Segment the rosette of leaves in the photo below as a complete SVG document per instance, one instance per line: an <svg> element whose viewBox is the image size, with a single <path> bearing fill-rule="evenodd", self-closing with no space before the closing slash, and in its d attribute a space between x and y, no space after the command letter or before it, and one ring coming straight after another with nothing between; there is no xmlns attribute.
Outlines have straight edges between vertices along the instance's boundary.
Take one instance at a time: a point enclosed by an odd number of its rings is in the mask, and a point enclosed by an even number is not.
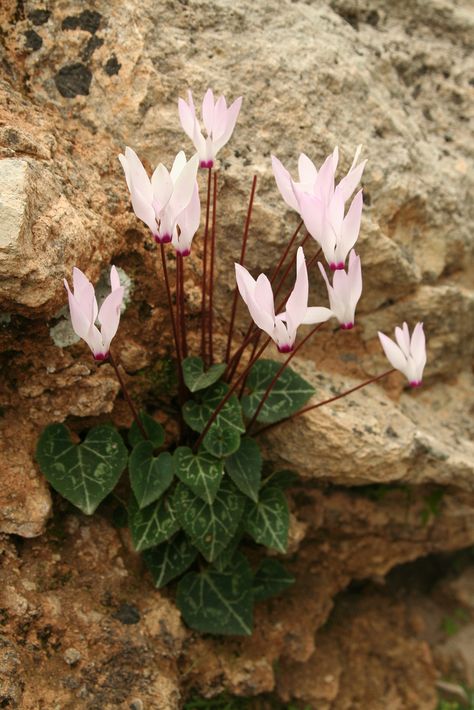
<svg viewBox="0 0 474 710"><path fill-rule="evenodd" d="M37 447L37 461L52 487L87 515L92 514L118 483L129 488L128 525L134 547L143 557L157 589L176 582L176 599L185 623L203 633L251 635L254 603L280 593L294 581L275 553L285 554L288 545L289 511L284 488L294 483L294 475L289 472L274 472L262 478L262 455L257 441L247 430L247 423L254 415L280 364L269 360L258 361L250 370L242 398L233 393L214 420L196 451L196 442L230 388L221 379L225 365L214 365L206 371L200 358L192 357L184 360L182 374L189 394L181 412L187 428L181 441L166 448L165 433L160 424L147 414L140 415L146 438L134 422L127 436L127 446L120 433L111 426L93 427L81 442L74 442L64 424L53 424L44 430ZM274 423L291 415L307 402L314 390L298 374L287 368L266 399L256 420L263 424ZM272 557L262 556L259 564L251 566L243 551L260 545L272 551ZM128 469L128 483L121 475Z"/></svg>

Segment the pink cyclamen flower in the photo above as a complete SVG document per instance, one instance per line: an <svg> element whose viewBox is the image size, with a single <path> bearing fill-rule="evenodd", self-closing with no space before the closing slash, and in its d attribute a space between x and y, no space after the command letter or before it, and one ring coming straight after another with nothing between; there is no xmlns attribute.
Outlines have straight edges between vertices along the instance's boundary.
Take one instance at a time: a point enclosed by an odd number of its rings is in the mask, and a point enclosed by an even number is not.
<svg viewBox="0 0 474 710"><path fill-rule="evenodd" d="M300 195L301 214L308 232L317 240L332 271L344 269L347 256L356 243L359 235L363 202L361 189L354 198L346 215L344 217L344 202L341 195L336 191L329 205L325 205L322 201L315 197L304 194Z"/></svg>
<svg viewBox="0 0 474 710"><path fill-rule="evenodd" d="M131 196L132 205L136 216L144 222L150 228L157 243L164 243L171 242L181 219L193 196L197 184L196 180L199 160L197 154L187 161L185 154L182 150L177 154L170 173L161 162L155 170L150 180L143 165L134 151L126 146L125 155L120 154L119 159L124 170L126 180Z"/></svg>
<svg viewBox="0 0 474 710"><path fill-rule="evenodd" d="M367 161L365 160L357 164L362 146L358 146L351 166L345 177L335 187L335 175L339 159L339 151L337 146L331 155L327 157L319 170L305 153L300 154L298 161L298 171L299 181L293 180L289 172L276 157L272 155L272 164L275 180L285 202L299 213L300 211L299 197L303 194L313 196L322 201L325 205L329 205L336 191L342 198L343 202L347 201L353 193L361 177Z"/></svg>
<svg viewBox="0 0 474 710"><path fill-rule="evenodd" d="M180 98L178 104L179 115L183 129L192 141L198 153L201 168L209 168L213 167L218 151L226 144L232 135L241 106L242 97L237 98L228 108L225 98L221 96L215 101L211 88L206 91L202 104L202 118L207 135L204 138L196 113L191 91L188 91L188 102Z"/></svg>
<svg viewBox="0 0 474 710"><path fill-rule="evenodd" d="M307 269L303 250L300 246L297 253L296 279L294 287L287 301L285 311L275 316L274 297L271 284L268 278L261 273L256 281L243 266L235 263L237 285L240 293L248 308L251 316L255 323L274 340L280 352L289 352L293 350L297 329L302 323L317 323L326 321L333 315L328 308L316 308L308 309L308 295L309 291ZM310 309L312 319L305 320Z"/></svg>
<svg viewBox="0 0 474 710"><path fill-rule="evenodd" d="M123 301L124 289L120 284L119 276L116 268L112 265L110 274L111 292L104 300L99 311L95 294L94 288L82 271L74 266L73 273L73 293L70 289L68 282L64 278L64 284L68 294L70 312L72 327L76 334L88 344L96 360L106 360L109 355L110 344L117 331L120 319L121 306ZM96 321L100 324L100 329L95 325Z"/></svg>
<svg viewBox="0 0 474 710"><path fill-rule="evenodd" d="M426 350L425 337L423 329L423 323L417 323L414 328L411 339L407 323L405 321L402 328L397 326L395 329L395 337L398 345L391 339L382 332L377 332L385 354L392 366L406 376L411 387L416 387L421 386L423 372L426 362Z"/></svg>
<svg viewBox="0 0 474 710"><path fill-rule="evenodd" d="M333 285L330 284L324 268L321 263L317 263L326 283L330 305L331 312L338 320L341 325L342 329L349 329L353 328L355 320L355 310L362 292L362 278L360 257L352 250L349 256L348 270L338 270L333 273ZM312 317L310 312L307 317Z"/></svg>
<svg viewBox="0 0 474 710"><path fill-rule="evenodd" d="M298 162L299 182L294 181L278 159L272 156L273 169L276 181L284 200L300 214L309 233L319 243L332 270L343 269L348 254L356 242L359 234L362 208L362 191L358 192L351 205L345 218L344 216L345 202L350 198L361 178L366 162L357 163L362 146L358 146L352 165L346 176L335 187L335 176L339 155L337 147L326 159L319 171L305 154L301 154Z"/></svg>

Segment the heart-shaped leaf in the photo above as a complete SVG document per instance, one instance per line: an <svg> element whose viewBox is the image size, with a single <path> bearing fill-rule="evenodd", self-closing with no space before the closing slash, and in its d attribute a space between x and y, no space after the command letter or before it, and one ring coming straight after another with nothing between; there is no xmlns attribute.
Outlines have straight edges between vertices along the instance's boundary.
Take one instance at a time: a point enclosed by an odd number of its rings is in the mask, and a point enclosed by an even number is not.
<svg viewBox="0 0 474 710"><path fill-rule="evenodd" d="M207 388L219 380L226 368L226 364L213 364L205 373L203 360L199 357L192 356L184 359L182 363L184 380L186 385L191 392L195 392Z"/></svg>
<svg viewBox="0 0 474 710"><path fill-rule="evenodd" d="M163 428L159 422L158 422L145 412L141 412L139 415L140 421L141 421L149 440L152 444L154 448L158 448L163 445L165 437L165 433ZM139 443L145 440L140 429L134 420L128 434L128 439L131 446L134 447Z"/></svg>
<svg viewBox="0 0 474 710"><path fill-rule="evenodd" d="M286 551L288 539L289 521L289 511L285 496L279 488L269 486L265 486L260 492L258 504L248 501L244 518L245 530L259 543L283 553Z"/></svg>
<svg viewBox="0 0 474 710"><path fill-rule="evenodd" d="M181 574L193 563L199 551L193 546L184 533L179 533L175 538L156 547L147 550L143 553L143 557L148 568L149 569L156 587L160 588L166 585L167 583Z"/></svg>
<svg viewBox="0 0 474 710"><path fill-rule="evenodd" d="M238 546L242 538L243 534L242 520L241 520L236 532L227 546L212 562L213 567L221 571L222 571L231 563Z"/></svg>
<svg viewBox="0 0 474 710"><path fill-rule="evenodd" d="M140 509L149 505L155 501L165 492L172 482L174 475L174 463L172 455L168 452L162 452L156 458L153 454L154 447L151 441L142 441L134 447L129 460L129 473L131 486Z"/></svg>
<svg viewBox="0 0 474 710"><path fill-rule="evenodd" d="M222 479L223 471L223 462L205 451L200 451L195 455L189 447L178 447L174 454L177 476L198 496L205 502L211 504L214 500Z"/></svg>
<svg viewBox="0 0 474 710"><path fill-rule="evenodd" d="M182 483L177 486L173 500L175 511L180 524L191 540L208 561L212 562L227 546L233 537L237 529L244 510L245 499L230 480L224 478L212 505L205 503Z"/></svg>
<svg viewBox="0 0 474 710"><path fill-rule="evenodd" d="M226 403L216 418L203 440L203 445L205 449L218 458L229 455L238 450L240 443L240 436L245 430L240 404L237 397L234 393ZM202 394L201 402L190 400L183 406L183 416L186 422L194 431L202 432L205 426L228 391L228 385L218 382Z"/></svg>
<svg viewBox="0 0 474 710"><path fill-rule="evenodd" d="M250 635L252 631L252 613L253 609L252 580L252 571L245 557L240 554L236 554L232 564L222 572L211 567L199 573L190 572L183 577L178 584L176 601L186 623L192 628L202 633L240 635Z"/></svg>
<svg viewBox="0 0 474 710"><path fill-rule="evenodd" d="M298 411L310 398L315 392L314 388L288 366L282 373L272 388L257 418L260 423L271 423L279 421ZM246 418L252 418L268 387L281 366L278 362L270 360L259 360L254 364L246 381L246 387L251 391L242 397L242 407Z"/></svg>
<svg viewBox="0 0 474 710"><path fill-rule="evenodd" d="M260 450L257 443L249 437L243 437L239 449L234 453L225 459L225 469L237 487L247 496L256 502L258 501L258 493L260 488L262 461Z"/></svg>
<svg viewBox="0 0 474 710"><path fill-rule="evenodd" d="M90 429L83 443L77 444L72 443L68 429L62 424L53 424L46 427L37 444L36 457L42 472L53 488L87 515L91 515L103 499L114 489L127 463L127 450L118 432L112 426L102 425Z"/></svg>
<svg viewBox="0 0 474 710"><path fill-rule="evenodd" d="M162 498L155 503L144 508L140 509L136 500L132 496L128 506L129 522L129 526L134 546L138 552L154 547L167 540L181 527L176 517L170 500Z"/></svg>
<svg viewBox="0 0 474 710"><path fill-rule="evenodd" d="M277 559L265 558L258 567L254 577L253 585L254 601L261 601L279 594L294 583L295 579Z"/></svg>

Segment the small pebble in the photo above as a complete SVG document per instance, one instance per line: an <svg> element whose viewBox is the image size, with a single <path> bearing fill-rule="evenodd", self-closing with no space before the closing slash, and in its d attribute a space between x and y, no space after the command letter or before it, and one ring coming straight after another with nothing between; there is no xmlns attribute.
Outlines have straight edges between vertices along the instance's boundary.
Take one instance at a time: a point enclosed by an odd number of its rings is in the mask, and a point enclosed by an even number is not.
<svg viewBox="0 0 474 710"><path fill-rule="evenodd" d="M143 710L144 706L142 701L139 699L133 699L131 703L129 707L130 707L130 710Z"/></svg>
<svg viewBox="0 0 474 710"><path fill-rule="evenodd" d="M76 649L72 647L65 650L63 657L66 663L71 666L76 664L81 658L81 653Z"/></svg>

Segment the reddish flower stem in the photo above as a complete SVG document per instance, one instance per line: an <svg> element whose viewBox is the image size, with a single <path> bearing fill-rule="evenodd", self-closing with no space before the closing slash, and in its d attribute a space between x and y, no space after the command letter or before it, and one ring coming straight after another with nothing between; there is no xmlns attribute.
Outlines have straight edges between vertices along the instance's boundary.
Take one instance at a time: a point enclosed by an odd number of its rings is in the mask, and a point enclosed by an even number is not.
<svg viewBox="0 0 474 710"><path fill-rule="evenodd" d="M294 419L307 412L338 400L366 386L384 378L395 371L395 369L390 369L390 370L369 379L352 388L330 398L304 408L284 419L280 421L272 423L263 427L254 434L258 435L273 428L278 425Z"/></svg>
<svg viewBox="0 0 474 710"><path fill-rule="evenodd" d="M214 279L215 250L216 236L216 225L217 203L217 172L214 172L213 179L213 210L212 215L211 238L210 274L209 293L209 364L212 365L214 360L213 353L213 301Z"/></svg>
<svg viewBox="0 0 474 710"><path fill-rule="evenodd" d="M244 264L247 243L250 223L257 180L257 176L254 174L252 184L247 212L242 239L241 253L239 262L240 266ZM229 362L230 355L237 304L238 292L237 286L235 285L232 305L230 323L225 358L225 362L231 363Z"/></svg>
<svg viewBox="0 0 474 710"><path fill-rule="evenodd" d="M270 283L273 285L275 279L290 250L294 243L302 226L303 226L303 221L300 221L290 240L290 241L282 255L270 279Z"/></svg>
<svg viewBox="0 0 474 710"><path fill-rule="evenodd" d="M125 398L132 413L134 420L138 427L141 433L145 440L147 440L148 436L142 423L140 419L132 399L129 393L124 380L112 355L109 350L108 359L114 370L120 385Z"/></svg>
<svg viewBox="0 0 474 710"><path fill-rule="evenodd" d="M206 211L205 227L203 245L203 260L202 283L201 319L201 356L204 362L206 359L206 345L207 301L207 294L206 290L207 278L207 257L208 247L209 225L211 196L212 168L208 168L208 175Z"/></svg>
<svg viewBox="0 0 474 710"><path fill-rule="evenodd" d="M177 326L173 307L169 276L167 266L165 248L163 244L160 244L161 257L162 261L163 271L166 289L171 322L177 357L177 371L180 403L184 398L184 384L182 370L182 362L180 342L178 336Z"/></svg>
<svg viewBox="0 0 474 710"><path fill-rule="evenodd" d="M178 299L179 307L179 327L181 338L181 349L183 358L187 358L188 352L186 331L185 310L184 281L184 257L178 253L177 256L177 282L179 285L179 295Z"/></svg>
<svg viewBox="0 0 474 710"><path fill-rule="evenodd" d="M324 324L320 323L313 328L309 332L292 351L289 356L282 364L272 379L264 393L255 413L254 414L247 428L247 432L250 432L252 426L256 420L275 384L292 359L313 334Z"/></svg>
<svg viewBox="0 0 474 710"><path fill-rule="evenodd" d="M274 291L274 296L277 296L289 273L295 263L297 254L296 251L292 258L288 264L276 287ZM309 238L311 236L307 233L300 245L303 247Z"/></svg>
<svg viewBox="0 0 474 710"><path fill-rule="evenodd" d="M243 377L245 377L250 369L266 348L272 338L268 338L261 347L254 359L250 361L245 369L229 389L225 396L214 411L193 447L194 454L196 453L208 431L227 402L235 391Z"/></svg>

